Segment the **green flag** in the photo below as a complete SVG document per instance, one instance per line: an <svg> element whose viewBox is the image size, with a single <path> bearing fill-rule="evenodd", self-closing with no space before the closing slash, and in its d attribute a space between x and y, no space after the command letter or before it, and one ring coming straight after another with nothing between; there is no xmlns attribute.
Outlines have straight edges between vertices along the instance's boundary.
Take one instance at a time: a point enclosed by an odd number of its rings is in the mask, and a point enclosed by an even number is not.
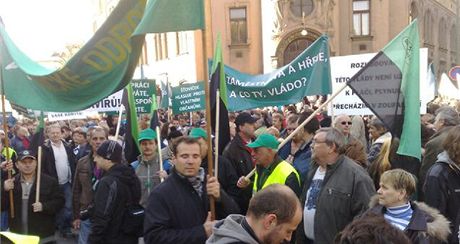
<svg viewBox="0 0 460 244"><path fill-rule="evenodd" d="M415 20L389 43L363 68L353 77L349 80L348 84L352 89L384 124L391 131L393 136L400 138L400 144L397 153L421 159L421 136L420 113L419 68L419 37L417 20Z"/></svg>
<svg viewBox="0 0 460 244"><path fill-rule="evenodd" d="M143 36L130 37L143 16L145 7L145 0L121 0L108 18L95 34L63 67L56 70L47 68L33 61L20 50L16 46L10 38L5 29L0 24L0 38L2 42L0 49L0 57L6 96L12 102L30 109L45 111L66 112L82 110L126 86L130 81L139 58L144 40Z"/></svg>
<svg viewBox="0 0 460 244"><path fill-rule="evenodd" d="M135 31L135 35L139 34L152 33L174 32L200 29L204 29L204 5L203 0L149 0L146 10L141 22Z"/></svg>

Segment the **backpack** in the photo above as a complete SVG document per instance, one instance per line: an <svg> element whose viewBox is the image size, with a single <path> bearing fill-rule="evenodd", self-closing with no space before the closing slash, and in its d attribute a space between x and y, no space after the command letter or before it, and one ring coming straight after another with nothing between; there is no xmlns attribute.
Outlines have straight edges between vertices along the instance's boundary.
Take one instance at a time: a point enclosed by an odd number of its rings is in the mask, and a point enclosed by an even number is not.
<svg viewBox="0 0 460 244"><path fill-rule="evenodd" d="M132 194L128 186L125 185L128 191L128 200L123 215L123 221L121 227L124 234L130 235L134 235L137 237L143 237L143 227L145 212L144 207L137 202L133 202Z"/></svg>

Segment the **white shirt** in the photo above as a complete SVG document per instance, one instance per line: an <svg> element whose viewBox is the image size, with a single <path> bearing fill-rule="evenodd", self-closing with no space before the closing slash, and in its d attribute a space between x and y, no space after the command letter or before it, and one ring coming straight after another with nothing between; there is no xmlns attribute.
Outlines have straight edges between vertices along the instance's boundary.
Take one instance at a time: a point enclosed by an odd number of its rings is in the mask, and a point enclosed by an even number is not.
<svg viewBox="0 0 460 244"><path fill-rule="evenodd" d="M55 161L55 163L58 179L59 184L61 185L71 181L71 174L68 157L67 153L64 146L62 142L61 141L60 145L55 145L57 144L51 143L51 145L53 150Z"/></svg>
<svg viewBox="0 0 460 244"><path fill-rule="evenodd" d="M309 239L314 240L314 219L316 211L316 205L325 175L326 171L322 172L318 166L309 188L307 192L304 209L303 213L304 221L304 230L305 234Z"/></svg>

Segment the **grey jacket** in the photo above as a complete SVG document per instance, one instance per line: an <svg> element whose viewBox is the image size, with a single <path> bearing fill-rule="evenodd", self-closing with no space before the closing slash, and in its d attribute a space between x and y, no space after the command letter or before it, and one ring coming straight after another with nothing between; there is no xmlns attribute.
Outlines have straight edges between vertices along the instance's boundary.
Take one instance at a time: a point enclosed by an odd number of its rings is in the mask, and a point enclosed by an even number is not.
<svg viewBox="0 0 460 244"><path fill-rule="evenodd" d="M373 182L365 170L348 157L341 155L334 165L327 165L327 169L316 204L316 211L314 219L314 228L315 243L322 244L327 244L332 243L337 233L343 230L345 226L351 222L354 217L364 212L367 208L370 198L376 193ZM306 196L314 175L319 165L315 165L309 171L302 191L301 198L302 206L305 206ZM297 244L306 243L306 237L304 231L303 220L297 228Z"/></svg>
<svg viewBox="0 0 460 244"><path fill-rule="evenodd" d="M142 155L140 155L136 161L134 161L131 165L140 181L141 185L141 195L140 204L145 208L147 204L149 195L153 188L160 184L160 178L157 172L161 169L159 165L157 156L152 160L147 161L143 160Z"/></svg>
<svg viewBox="0 0 460 244"><path fill-rule="evenodd" d="M245 216L236 214L231 214L226 219L218 221L213 228L213 233L206 242L207 244L211 244L218 243L220 244L239 243L258 244L258 241L253 238L243 227L241 223L244 220Z"/></svg>

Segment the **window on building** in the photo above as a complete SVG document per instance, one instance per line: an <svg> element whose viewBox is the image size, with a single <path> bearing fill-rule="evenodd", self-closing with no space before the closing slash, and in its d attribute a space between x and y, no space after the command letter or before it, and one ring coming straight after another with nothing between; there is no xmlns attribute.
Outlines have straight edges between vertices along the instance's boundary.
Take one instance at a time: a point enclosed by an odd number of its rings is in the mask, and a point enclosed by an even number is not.
<svg viewBox="0 0 460 244"><path fill-rule="evenodd" d="M456 25L453 25L449 34L450 34L450 48L451 52L457 52L457 40L458 42L457 38L458 38L456 33L457 33Z"/></svg>
<svg viewBox="0 0 460 244"><path fill-rule="evenodd" d="M313 41L306 38L300 38L295 40L290 43L289 44L284 51L283 61L283 65L285 65L291 62L292 61L301 53L313 43Z"/></svg>
<svg viewBox="0 0 460 244"><path fill-rule="evenodd" d="M446 23L444 18L442 18L439 24L439 29L438 38L439 48L446 49L447 49L447 34Z"/></svg>
<svg viewBox="0 0 460 244"><path fill-rule="evenodd" d="M314 7L313 0L291 0L291 2L290 7L293 14L298 17L302 17L303 12L304 13L306 17L307 16L313 12Z"/></svg>
<svg viewBox="0 0 460 244"><path fill-rule="evenodd" d="M362 36L366 36L370 34L370 1L368 0L354 0L353 3L353 34L355 35Z"/></svg>
<svg viewBox="0 0 460 244"><path fill-rule="evenodd" d="M411 5L410 13L409 18L409 23L410 23L415 19L418 17L418 10L416 2L412 2Z"/></svg>
<svg viewBox="0 0 460 244"><path fill-rule="evenodd" d="M162 60L168 58L168 52L167 39L167 35L166 33L162 33L160 34L154 34L155 48L155 57L156 61Z"/></svg>
<svg viewBox="0 0 460 244"><path fill-rule="evenodd" d="M177 53L175 54L179 55L184 54L188 52L188 44L187 33L185 32L176 32L176 49Z"/></svg>
<svg viewBox="0 0 460 244"><path fill-rule="evenodd" d="M246 7L242 7L244 8L230 8L230 19L231 39L231 43L234 44L246 44L247 42L247 11Z"/></svg>
<svg viewBox="0 0 460 244"><path fill-rule="evenodd" d="M428 9L427 11L424 18L424 35L425 43L432 43L432 26L431 13Z"/></svg>

